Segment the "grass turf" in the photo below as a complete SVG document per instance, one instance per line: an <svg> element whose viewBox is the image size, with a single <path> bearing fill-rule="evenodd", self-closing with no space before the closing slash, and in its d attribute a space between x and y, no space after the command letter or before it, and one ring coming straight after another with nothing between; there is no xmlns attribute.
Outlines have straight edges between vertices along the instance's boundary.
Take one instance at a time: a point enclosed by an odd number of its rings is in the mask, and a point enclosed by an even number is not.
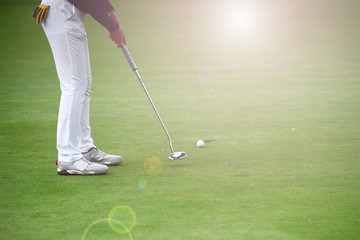
<svg viewBox="0 0 360 240"><path fill-rule="evenodd" d="M218 12L227 7L214 1L170 1L159 0L150 2L124 1L114 3L127 36L129 48L154 101L173 139L175 150L189 153L187 160L172 162L167 160L169 153L168 142L142 90L119 50L109 41L105 30L88 16L86 20L92 62L93 80L91 111L91 122L95 144L104 151L123 155L126 161L122 166L110 168L109 175L90 177L56 175L56 121L60 92L50 49L41 27L34 24L30 17L35 6L31 4L0 5L1 32L0 81L0 154L1 198L0 233L1 239L80 239L85 230L94 222L106 218L114 207L124 205L131 207L136 214L136 224L131 233L134 239L356 239L360 234L360 168L359 164L360 122L360 51L356 44L360 36L357 21L359 4L355 1L322 1L322 5L305 1L293 1L301 4L295 9L280 1L268 9L268 21L261 22L264 28L258 32L244 32L222 27ZM128 234L118 234L102 222L91 227L86 239L129 239ZM146 173L143 162L152 157L160 158L163 166L161 173L155 176ZM213 140L200 149L195 146L198 139Z"/></svg>

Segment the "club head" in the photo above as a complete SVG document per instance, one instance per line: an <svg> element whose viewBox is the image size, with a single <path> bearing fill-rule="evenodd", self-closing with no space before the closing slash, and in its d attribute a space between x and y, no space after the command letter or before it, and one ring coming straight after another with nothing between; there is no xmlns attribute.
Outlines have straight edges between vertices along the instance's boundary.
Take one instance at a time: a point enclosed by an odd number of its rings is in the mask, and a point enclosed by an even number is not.
<svg viewBox="0 0 360 240"><path fill-rule="evenodd" d="M185 152L174 152L170 154L169 159L173 161L174 160L181 160L187 157L187 153Z"/></svg>

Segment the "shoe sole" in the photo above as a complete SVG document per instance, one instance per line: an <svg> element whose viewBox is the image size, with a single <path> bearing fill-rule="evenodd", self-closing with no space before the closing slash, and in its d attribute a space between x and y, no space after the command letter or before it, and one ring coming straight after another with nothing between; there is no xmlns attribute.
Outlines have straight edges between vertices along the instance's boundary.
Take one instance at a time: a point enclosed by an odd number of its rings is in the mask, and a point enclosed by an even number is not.
<svg viewBox="0 0 360 240"><path fill-rule="evenodd" d="M101 161L100 162L96 162L107 166L116 166L121 164L123 162L121 161L117 162L113 162L105 161L107 162Z"/></svg>
<svg viewBox="0 0 360 240"><path fill-rule="evenodd" d="M119 165L123 162L123 158L115 160L112 161L106 160L104 160L98 161L90 159L86 159L91 162L100 164L108 166L115 166Z"/></svg>
<svg viewBox="0 0 360 240"><path fill-rule="evenodd" d="M90 171L81 171L73 170L69 170L59 169L58 167L57 171L58 175L102 175L107 173L107 171L100 172Z"/></svg>

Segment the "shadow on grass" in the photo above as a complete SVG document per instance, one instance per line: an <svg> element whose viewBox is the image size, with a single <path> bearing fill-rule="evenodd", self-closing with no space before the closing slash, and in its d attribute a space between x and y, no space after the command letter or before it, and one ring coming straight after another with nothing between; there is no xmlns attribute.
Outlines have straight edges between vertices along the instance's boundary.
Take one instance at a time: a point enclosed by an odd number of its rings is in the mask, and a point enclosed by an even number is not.
<svg viewBox="0 0 360 240"><path fill-rule="evenodd" d="M173 164L166 166L169 167L178 168L182 168L187 167L194 166L194 164L182 164L178 163L180 164Z"/></svg>

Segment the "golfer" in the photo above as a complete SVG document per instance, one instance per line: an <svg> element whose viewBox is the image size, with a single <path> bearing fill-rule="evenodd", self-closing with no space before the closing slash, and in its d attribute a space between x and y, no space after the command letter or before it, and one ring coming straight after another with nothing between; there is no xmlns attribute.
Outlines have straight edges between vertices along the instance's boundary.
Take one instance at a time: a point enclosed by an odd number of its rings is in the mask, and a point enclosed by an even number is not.
<svg viewBox="0 0 360 240"><path fill-rule="evenodd" d="M89 121L89 113L90 91L92 81L87 37L83 22L84 17L88 13L109 31L109 36L119 47L126 42L124 34L121 28L113 7L108 0L43 0L39 6L35 11L33 17L39 23L41 23L50 45L55 62L58 77L60 81L61 95L58 118L57 133L58 166L57 173L60 175L71 175L75 174L90 175L106 174L108 171L108 166L119 165L123 160L122 156L109 155L97 149L91 136L91 131Z"/></svg>

